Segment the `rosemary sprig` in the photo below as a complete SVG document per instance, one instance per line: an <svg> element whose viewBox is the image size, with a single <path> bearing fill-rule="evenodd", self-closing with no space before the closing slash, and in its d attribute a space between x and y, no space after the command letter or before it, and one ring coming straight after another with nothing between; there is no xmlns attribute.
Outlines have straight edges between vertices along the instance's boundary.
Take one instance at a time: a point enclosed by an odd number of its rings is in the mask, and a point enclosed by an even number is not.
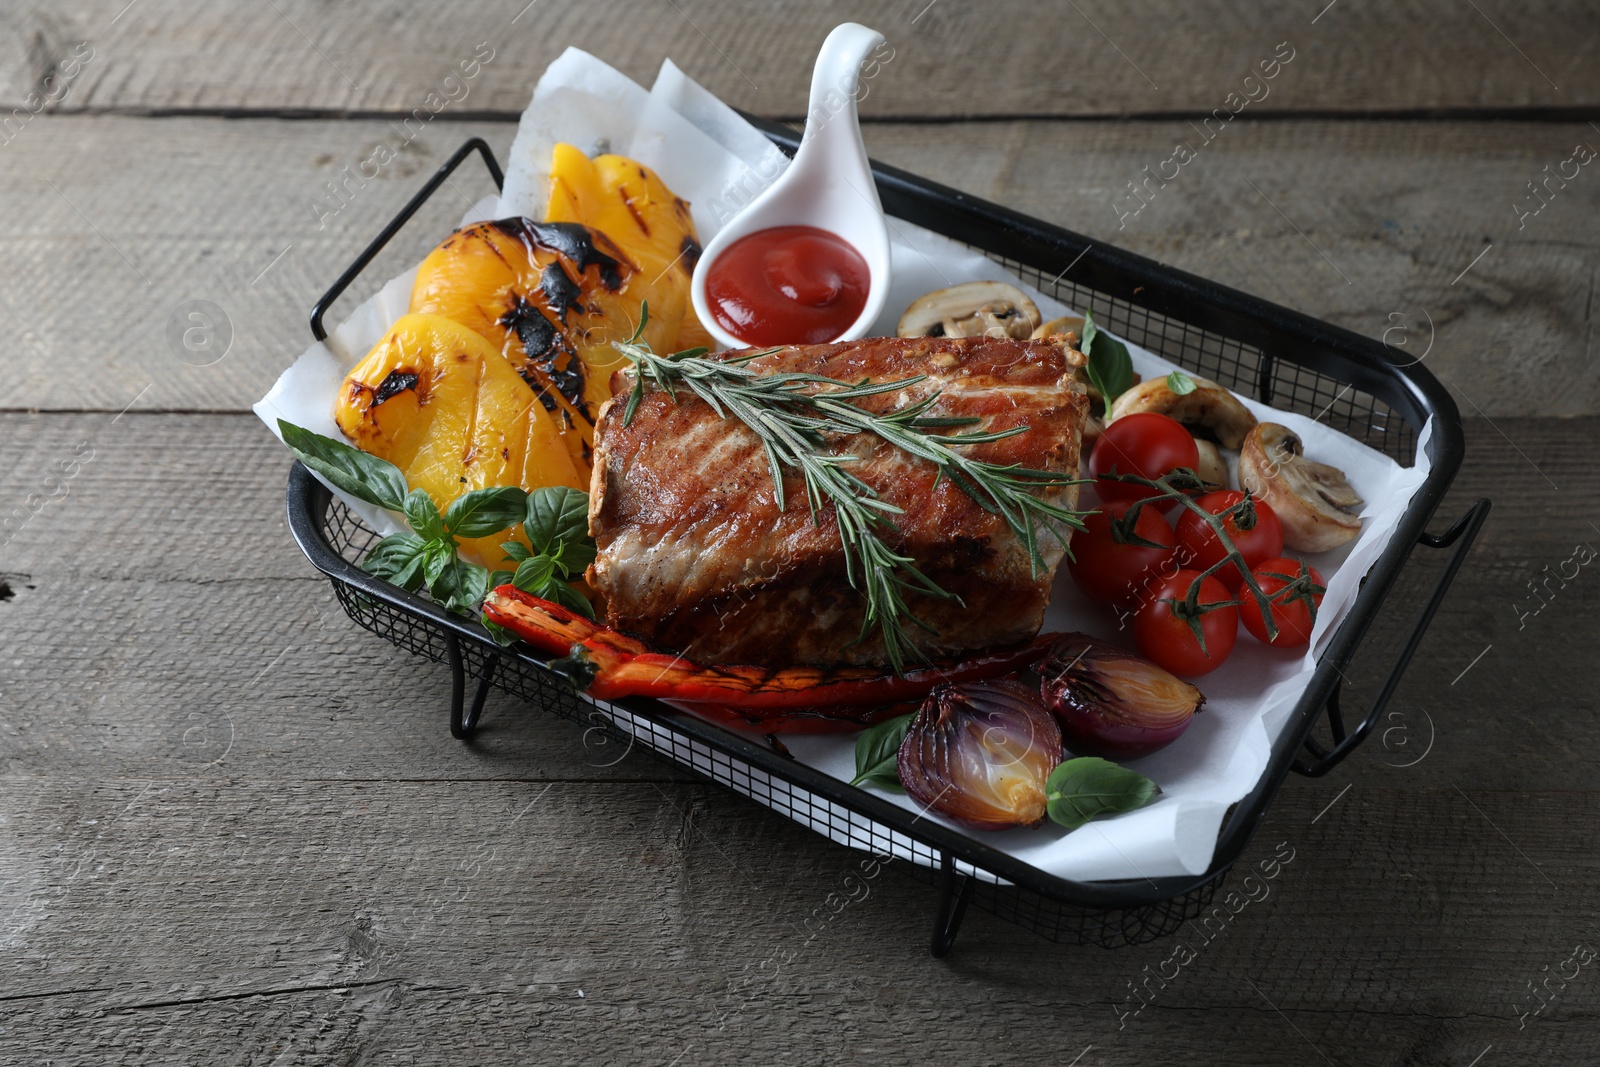
<svg viewBox="0 0 1600 1067"><path fill-rule="evenodd" d="M959 601L920 571L912 558L894 551L883 538L903 511L847 469L858 457L828 450L828 437L870 433L937 468L936 481L947 477L985 511L1001 516L1028 551L1033 575L1046 568L1039 544L1039 522L1065 547L1067 540L1056 523L1082 530L1081 514L1042 499L1036 491L1077 483L1072 474L974 460L957 450L967 446L998 441L1027 431L1026 425L995 432L951 433L981 420L928 415L939 392L889 413L875 413L856 404L860 399L909 387L927 379L924 374L886 383L863 380L854 384L818 375L792 372L760 373L747 364L775 350L754 351L722 360L707 359L704 347L661 356L640 340L649 314L645 306L635 335L615 347L635 365L634 381L624 414L624 425L632 421L648 382L677 400L676 387L686 388L706 402L721 418L736 418L761 438L771 471L776 505L784 511L783 467L801 473L813 522L825 505L832 505L844 547L848 581L866 600L860 643L876 629L883 641L886 659L897 673L902 671L907 654L926 659L906 635L904 620L932 631L906 607L906 592Z"/></svg>

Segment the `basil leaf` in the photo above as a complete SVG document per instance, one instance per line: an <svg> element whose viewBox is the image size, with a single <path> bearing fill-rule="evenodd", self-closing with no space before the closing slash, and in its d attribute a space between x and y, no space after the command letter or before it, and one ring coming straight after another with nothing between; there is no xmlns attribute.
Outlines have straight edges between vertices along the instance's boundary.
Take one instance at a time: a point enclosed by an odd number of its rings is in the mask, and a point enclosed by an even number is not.
<svg viewBox="0 0 1600 1067"><path fill-rule="evenodd" d="M594 615L592 606L586 598L558 575L558 562L550 556L538 555L525 560L519 564L511 583L523 591L569 609L591 619Z"/></svg>
<svg viewBox="0 0 1600 1067"><path fill-rule="evenodd" d="M423 583L423 555L428 543L411 533L398 533L385 538L372 547L361 562L362 570L408 591L416 591Z"/></svg>
<svg viewBox="0 0 1600 1067"><path fill-rule="evenodd" d="M898 775L897 762L898 752L916 714L908 713L869 727L858 734L855 746L855 761L856 775L849 784L856 785L864 783L895 791L902 791Z"/></svg>
<svg viewBox="0 0 1600 1067"><path fill-rule="evenodd" d="M456 588L453 596L447 603L447 609L464 614L469 614L476 611L490 590L490 572L486 567L459 559L455 560Z"/></svg>
<svg viewBox="0 0 1600 1067"><path fill-rule="evenodd" d="M1176 395L1186 395L1195 391L1197 387L1193 379L1182 371L1175 370L1166 376L1167 389Z"/></svg>
<svg viewBox="0 0 1600 1067"><path fill-rule="evenodd" d="M1083 757L1064 761L1047 778L1047 811L1051 820L1069 829L1077 829L1097 815L1119 813L1135 810L1149 804L1159 792L1156 783L1138 773L1101 758Z"/></svg>
<svg viewBox="0 0 1600 1067"><path fill-rule="evenodd" d="M510 582L517 588L534 595L543 597L545 587L550 584L555 575L555 561L546 556L534 556L520 562Z"/></svg>
<svg viewBox="0 0 1600 1067"><path fill-rule="evenodd" d="M401 510L407 490L404 475L393 464L344 443L308 430L280 419L278 425L284 443L303 464L342 491L360 500L394 511Z"/></svg>
<svg viewBox="0 0 1600 1067"><path fill-rule="evenodd" d="M494 622L485 615L481 615L479 620L481 624L501 647L508 647L518 641L518 636L513 632Z"/></svg>
<svg viewBox="0 0 1600 1067"><path fill-rule="evenodd" d="M535 553L548 555L559 541L577 543L587 538L588 495L565 485L538 489L528 494L524 528Z"/></svg>
<svg viewBox="0 0 1600 1067"><path fill-rule="evenodd" d="M1088 379L1090 385L1103 397L1107 394L1107 389L1104 383L1100 379L1092 367L1085 365L1085 375ZM1110 405L1106 404L1104 410L1106 417L1109 417L1110 409Z"/></svg>
<svg viewBox="0 0 1600 1067"><path fill-rule="evenodd" d="M501 547L507 557L513 561L519 563L531 557L531 553L528 547L520 541L508 541L502 543Z"/></svg>
<svg viewBox="0 0 1600 1067"><path fill-rule="evenodd" d="M429 580L429 592L431 597L450 611L466 613L475 608L488 593L489 573L487 568L461 559L441 542L432 542L429 548L444 547L448 551L443 555L444 561L437 574Z"/></svg>
<svg viewBox="0 0 1600 1067"><path fill-rule="evenodd" d="M436 505L428 493L420 488L411 491L404 500L404 513L414 532L429 541L442 541L447 534Z"/></svg>
<svg viewBox="0 0 1600 1067"><path fill-rule="evenodd" d="M423 574L432 596L442 602L447 597L441 593L438 588L447 567L457 559L454 548L446 542L435 540L426 542L423 552Z"/></svg>
<svg viewBox="0 0 1600 1067"><path fill-rule="evenodd" d="M450 504L444 515L444 523L452 535L459 537L484 537L513 527L523 520L527 506L525 490L515 486L502 486L474 490L463 494Z"/></svg>
<svg viewBox="0 0 1600 1067"><path fill-rule="evenodd" d="M1134 380L1131 357L1126 344L1107 334L1101 334L1096 343L1095 359L1101 363L1101 375L1103 382L1110 386L1112 400L1132 387Z"/></svg>
<svg viewBox="0 0 1600 1067"><path fill-rule="evenodd" d="M1131 358L1125 344L1098 330L1093 322L1091 313L1086 311L1082 350L1088 359L1086 372L1101 393L1108 413L1114 400L1134 384Z"/></svg>
<svg viewBox="0 0 1600 1067"><path fill-rule="evenodd" d="M562 541L549 556L563 572L565 577L571 578L581 575L596 558L596 550L592 541L586 537L580 541L574 542Z"/></svg>
<svg viewBox="0 0 1600 1067"><path fill-rule="evenodd" d="M1109 416L1111 405L1108 395L1109 387L1102 379L1098 366L1092 358L1087 358L1093 349L1093 344L1098 335L1098 331L1092 319L1092 313L1085 312L1083 336L1080 349L1085 355L1087 360L1084 369L1084 373L1090 384L1101 395L1105 413Z"/></svg>
<svg viewBox="0 0 1600 1067"><path fill-rule="evenodd" d="M569 609L591 620L595 618L593 608L589 600L566 582L556 579L548 584L543 592L537 595Z"/></svg>

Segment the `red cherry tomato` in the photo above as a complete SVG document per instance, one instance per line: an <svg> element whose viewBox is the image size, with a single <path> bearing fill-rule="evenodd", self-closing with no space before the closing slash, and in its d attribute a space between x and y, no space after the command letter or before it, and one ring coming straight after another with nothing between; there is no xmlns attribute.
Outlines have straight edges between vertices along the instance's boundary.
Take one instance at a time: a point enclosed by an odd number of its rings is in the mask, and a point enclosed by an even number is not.
<svg viewBox="0 0 1600 1067"><path fill-rule="evenodd" d="M1253 502L1255 521L1249 531L1238 528L1239 516L1233 515L1223 519L1225 529L1249 567L1282 555L1284 544L1281 522L1268 504L1256 498ZM1186 566L1203 572L1224 558L1225 550L1214 529L1199 516L1186 508L1176 524L1181 559ZM1205 494L1195 502L1212 515L1219 515L1246 499L1244 493L1236 490L1223 490ZM1231 590L1237 591L1242 586L1242 575L1235 564L1223 568L1214 575Z"/></svg>
<svg viewBox="0 0 1600 1067"><path fill-rule="evenodd" d="M1073 535L1070 543L1073 557L1067 567L1081 590L1092 599L1102 603L1132 607L1168 573L1175 570L1176 540L1172 527L1154 506L1141 507L1135 521L1134 534L1141 539L1165 546L1161 548L1115 541L1112 529L1113 519L1122 519L1132 504L1128 501L1110 501L1084 519L1085 529Z"/></svg>
<svg viewBox="0 0 1600 1067"><path fill-rule="evenodd" d="M1120 417L1106 426L1090 455L1089 472L1097 481L1096 488L1102 500L1140 500L1153 494L1144 486L1115 481L1107 477L1113 469L1120 475L1132 474L1153 480L1183 466L1193 470L1198 464L1198 449L1191 434L1183 425L1165 414L1142 412Z"/></svg>
<svg viewBox="0 0 1600 1067"><path fill-rule="evenodd" d="M1286 558L1274 558L1258 564L1251 570L1255 580L1270 601L1272 617L1278 629L1277 635L1269 641L1260 605L1247 589L1240 594L1240 616L1245 628L1259 640L1279 648L1299 648L1309 644L1315 618L1315 610L1320 608L1326 588L1322 574L1302 561Z"/></svg>
<svg viewBox="0 0 1600 1067"><path fill-rule="evenodd" d="M1201 580L1197 606L1217 605L1197 616L1205 643L1202 647L1189 623L1182 617L1191 585L1202 577L1200 571L1180 570L1159 583L1151 596L1142 605L1134 618L1133 633L1140 652L1146 657L1172 673L1189 678L1199 677L1214 670L1226 660L1235 646L1240 615L1227 589L1212 576Z"/></svg>

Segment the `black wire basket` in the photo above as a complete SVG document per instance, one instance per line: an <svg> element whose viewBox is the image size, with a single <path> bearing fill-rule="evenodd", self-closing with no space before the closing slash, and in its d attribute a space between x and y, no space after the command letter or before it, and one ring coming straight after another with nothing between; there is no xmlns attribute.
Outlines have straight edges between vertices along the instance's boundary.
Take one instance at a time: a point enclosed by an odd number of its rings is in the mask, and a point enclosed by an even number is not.
<svg viewBox="0 0 1600 1067"><path fill-rule="evenodd" d="M1253 790L1234 805L1222 825L1211 865L1202 875L1085 883L1047 874L959 830L938 825L785 756L780 748L647 699L597 707L524 647L501 648L479 624L362 572L357 563L378 537L297 462L288 477L288 518L292 535L313 565L328 576L345 611L355 622L412 653L450 665L453 687L448 723L455 738L470 738L494 689L667 759L851 848L911 862L898 864L937 886L932 952L947 954L969 903L1058 941L1116 947L1158 939L1204 912L1289 772L1323 776L1363 741L1380 718L1490 509L1481 498L1437 537L1425 530L1462 461L1464 446L1458 408L1432 374L1377 342L902 172L874 165L884 210L980 250L1041 291L1073 307L1093 306L1097 317L1119 335L1192 371L1279 408L1311 415L1406 465L1414 464L1419 433L1430 417L1435 425L1426 445L1431 467L1272 746L1269 764ZM1353 728L1346 725L1339 703L1342 676L1416 544L1450 553L1373 703ZM310 318L312 333L324 341L323 315L380 251L463 162L477 152L498 187L504 176L488 144L474 137L451 157L319 300ZM781 148L792 153L797 144L785 131L762 127ZM1312 736L1325 715L1329 741Z"/></svg>

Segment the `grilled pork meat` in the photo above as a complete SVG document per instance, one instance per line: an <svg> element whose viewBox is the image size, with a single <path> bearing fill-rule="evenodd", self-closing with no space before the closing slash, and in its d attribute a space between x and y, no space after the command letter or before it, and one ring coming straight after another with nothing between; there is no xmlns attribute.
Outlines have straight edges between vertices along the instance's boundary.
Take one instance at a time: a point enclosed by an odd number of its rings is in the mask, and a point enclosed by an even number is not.
<svg viewBox="0 0 1600 1067"><path fill-rule="evenodd" d="M604 598L609 626L704 663L879 665L885 653L875 632L862 642L863 596L848 582L844 550L831 506L812 519L801 475L785 470L785 510L777 507L768 460L758 437L735 418L724 419L698 398L680 388L676 401L662 390L647 391L630 424L624 426L625 394L606 403L596 427L589 523L599 553L587 576ZM1071 374L1084 357L1061 338L1032 341L978 338L873 338L852 342L782 348L751 363L753 369L813 373L848 382L897 380L927 374L922 382L856 402L876 411L893 411L938 391L932 414L980 419L958 432L992 431L1027 425L1027 432L996 442L966 447L971 458L1076 474L1088 401ZM933 467L868 434L835 438L830 447L859 457L849 470L902 510L885 541L961 602L908 594L907 605L932 631L907 623L906 634L930 658L1025 641L1038 631L1063 546L1043 530L1038 542L1047 567L1034 575L1027 550L1002 519L987 512ZM1045 490L1053 502L1074 506L1075 486Z"/></svg>

